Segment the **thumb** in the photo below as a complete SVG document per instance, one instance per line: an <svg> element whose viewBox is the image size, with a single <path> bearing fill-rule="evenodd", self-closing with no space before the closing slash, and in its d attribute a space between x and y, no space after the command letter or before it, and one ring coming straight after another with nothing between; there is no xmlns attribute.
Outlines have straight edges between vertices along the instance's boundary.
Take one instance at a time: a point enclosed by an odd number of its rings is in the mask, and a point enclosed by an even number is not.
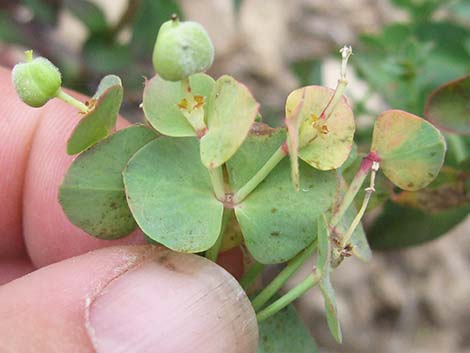
<svg viewBox="0 0 470 353"><path fill-rule="evenodd" d="M165 353L203 352L208 353L256 353L258 331L254 312L245 294L236 281L222 268L203 258L195 255L175 253L165 249L148 246L122 246L98 250L48 266L0 287L0 351L21 353L36 351L47 352L148 353L152 352Z"/></svg>

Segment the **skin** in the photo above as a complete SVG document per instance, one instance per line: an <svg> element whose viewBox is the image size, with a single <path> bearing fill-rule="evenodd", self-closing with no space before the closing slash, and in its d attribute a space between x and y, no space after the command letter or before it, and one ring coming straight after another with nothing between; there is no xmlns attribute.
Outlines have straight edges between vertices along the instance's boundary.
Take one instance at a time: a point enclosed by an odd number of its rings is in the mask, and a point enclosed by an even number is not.
<svg viewBox="0 0 470 353"><path fill-rule="evenodd" d="M138 352L210 352L247 353L256 352L258 337L256 319L250 303L235 279L223 268L199 256L187 254L178 254L164 249L146 245L140 230L121 240L109 242L92 238L68 221L57 200L57 189L73 158L65 154L66 140L79 118L75 109L57 100L50 101L42 108L36 109L28 107L19 100L11 84L10 71L0 68L0 223L0 352L7 352L125 352L129 353ZM234 275L239 276L242 269L240 250L236 249L221 256L219 263ZM118 129L129 124L120 119ZM87 98L73 94L83 101Z"/></svg>

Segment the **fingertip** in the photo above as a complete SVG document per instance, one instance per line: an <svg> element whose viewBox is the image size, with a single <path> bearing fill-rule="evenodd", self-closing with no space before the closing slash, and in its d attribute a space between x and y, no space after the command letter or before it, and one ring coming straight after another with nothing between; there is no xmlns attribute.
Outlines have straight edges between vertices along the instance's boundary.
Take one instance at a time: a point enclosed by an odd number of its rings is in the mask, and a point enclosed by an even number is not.
<svg viewBox="0 0 470 353"><path fill-rule="evenodd" d="M41 269L8 284L0 288L0 314L4 319L0 320L1 344L8 351L42 351L115 353L154 352L252 353L256 352L258 331L255 314L247 296L232 276L216 264L196 255L176 253L166 249L149 246L123 246L97 250Z"/></svg>

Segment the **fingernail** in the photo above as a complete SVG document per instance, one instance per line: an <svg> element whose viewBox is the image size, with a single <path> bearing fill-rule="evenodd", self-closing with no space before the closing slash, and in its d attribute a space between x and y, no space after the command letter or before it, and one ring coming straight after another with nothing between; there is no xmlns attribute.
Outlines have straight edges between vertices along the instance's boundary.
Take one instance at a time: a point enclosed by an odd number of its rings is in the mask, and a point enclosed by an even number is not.
<svg viewBox="0 0 470 353"><path fill-rule="evenodd" d="M148 353L152 352L167 353L203 352L208 353L256 353L258 330L255 315L249 300L234 278L218 266L196 255L180 254L165 250L158 253L155 259L145 263L127 272L111 282L103 289L89 306L87 330L97 353Z"/></svg>

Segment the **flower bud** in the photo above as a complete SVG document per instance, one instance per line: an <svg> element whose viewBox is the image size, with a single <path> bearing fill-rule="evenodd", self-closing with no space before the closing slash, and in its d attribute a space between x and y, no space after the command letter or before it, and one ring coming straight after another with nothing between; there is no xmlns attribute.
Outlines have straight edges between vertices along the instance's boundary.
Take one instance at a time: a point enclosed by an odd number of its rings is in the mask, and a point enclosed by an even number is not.
<svg viewBox="0 0 470 353"><path fill-rule="evenodd" d="M48 59L41 57L33 59L32 56L32 51L25 52L26 58L26 62L15 65L12 72L12 80L17 93L23 102L33 107L41 107L50 99L55 97L61 86L61 75L57 67L51 63Z"/></svg>
<svg viewBox="0 0 470 353"><path fill-rule="evenodd" d="M158 34L153 54L153 65L158 74L164 79L170 81L179 81L193 74L204 71L210 67L214 58L214 47L205 29L198 23L189 21L181 23L175 15L171 20L164 23L161 27Z"/></svg>

